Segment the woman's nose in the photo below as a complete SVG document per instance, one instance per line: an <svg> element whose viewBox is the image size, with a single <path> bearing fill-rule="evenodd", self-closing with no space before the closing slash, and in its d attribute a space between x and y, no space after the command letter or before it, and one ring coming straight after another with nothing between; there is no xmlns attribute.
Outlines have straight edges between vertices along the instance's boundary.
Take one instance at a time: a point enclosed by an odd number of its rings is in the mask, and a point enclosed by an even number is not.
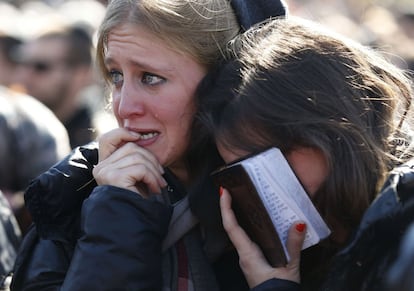
<svg viewBox="0 0 414 291"><path fill-rule="evenodd" d="M133 116L144 115L144 103L143 92L136 86L131 86L125 83L119 94L118 107L115 103L115 110L117 110L118 116L123 119L127 119Z"/></svg>

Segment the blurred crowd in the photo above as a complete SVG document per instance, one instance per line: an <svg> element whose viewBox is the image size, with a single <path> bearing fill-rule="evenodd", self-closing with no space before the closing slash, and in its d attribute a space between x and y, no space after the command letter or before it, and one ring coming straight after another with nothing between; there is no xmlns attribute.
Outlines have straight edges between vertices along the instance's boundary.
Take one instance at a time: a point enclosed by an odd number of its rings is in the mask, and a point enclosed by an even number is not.
<svg viewBox="0 0 414 291"><path fill-rule="evenodd" d="M94 58L95 52L94 39L96 30L104 14L106 4L96 1L0 1L0 166L0 273L4 274L11 270L20 240L26 233L31 223L31 218L25 206L23 193L32 180L70 153L76 146L93 142L99 134L114 127L115 123L113 116L106 107L104 88L96 71Z"/></svg>
<svg viewBox="0 0 414 291"><path fill-rule="evenodd" d="M310 1L304 0L287 0L291 14L297 15L320 22L334 30L366 45L371 46L383 52L396 64L405 69L414 69L414 1L410 0L378 0L374 1L362 0L314 0Z"/></svg>
<svg viewBox="0 0 414 291"><path fill-rule="evenodd" d="M16 0L0 0L0 130L1 134L0 147L0 193L6 197L17 220L18 227L12 231L14 246L17 237L25 233L30 224L30 218L25 210L22 193L31 180L54 164L78 145L93 141L100 134L115 126L113 115L109 113L103 85L94 65L94 54L96 30L104 14L106 1L84 0L50 0L38 1ZM380 49L395 63L402 68L414 70L414 2L410 0L391 1L321 0L286 0L291 14L315 20L364 44ZM14 218L9 214L14 225Z"/></svg>

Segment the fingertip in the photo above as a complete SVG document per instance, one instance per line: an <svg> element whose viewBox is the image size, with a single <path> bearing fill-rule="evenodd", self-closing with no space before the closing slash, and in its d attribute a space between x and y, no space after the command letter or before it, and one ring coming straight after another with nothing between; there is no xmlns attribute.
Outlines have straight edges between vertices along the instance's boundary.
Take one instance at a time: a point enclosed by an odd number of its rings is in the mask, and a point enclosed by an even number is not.
<svg viewBox="0 0 414 291"><path fill-rule="evenodd" d="M224 189L221 185L219 188L219 196L221 197L223 195Z"/></svg>
<svg viewBox="0 0 414 291"><path fill-rule="evenodd" d="M231 198L228 192L225 188L221 187L219 189L219 193L220 207L223 209L230 208L231 206Z"/></svg>
<svg viewBox="0 0 414 291"><path fill-rule="evenodd" d="M223 187L220 187L219 191L221 201L222 200L229 201L229 204L231 204L231 196L227 189Z"/></svg>
<svg viewBox="0 0 414 291"><path fill-rule="evenodd" d="M295 225L295 229L298 233L302 233L306 231L306 224L302 222L300 222Z"/></svg>
<svg viewBox="0 0 414 291"><path fill-rule="evenodd" d="M296 245L301 249L306 236L307 231L307 227L306 223L302 221L297 221L292 228L294 229L292 230L291 231L292 237L292 241L294 245Z"/></svg>

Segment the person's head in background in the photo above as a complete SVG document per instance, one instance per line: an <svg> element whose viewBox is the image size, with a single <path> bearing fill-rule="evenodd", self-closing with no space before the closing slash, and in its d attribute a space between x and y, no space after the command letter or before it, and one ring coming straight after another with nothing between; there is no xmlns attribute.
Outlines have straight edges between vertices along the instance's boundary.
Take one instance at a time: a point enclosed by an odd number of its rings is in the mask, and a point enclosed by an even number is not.
<svg viewBox="0 0 414 291"><path fill-rule="evenodd" d="M16 84L16 71L18 67L19 61L18 63L17 51L19 47L24 41L19 38L8 34L4 34L0 32L0 84L7 87L12 86Z"/></svg>
<svg viewBox="0 0 414 291"><path fill-rule="evenodd" d="M126 1L114 0L109 3L106 15L100 27L97 48L97 61L103 75L108 84L112 99L112 109L120 127L139 133L142 137L139 144L152 152L163 166L170 167L177 176L184 181L188 180L187 163L191 158L187 150L190 142L190 128L196 108L194 101L195 89L208 70L224 57L223 53L228 42L243 30L243 26L248 27L259 20L263 20L271 16L284 15L285 9L280 1L257 1L253 4L244 1L210 0L191 1L187 0L154 0ZM255 9L248 11L249 6Z"/></svg>
<svg viewBox="0 0 414 291"><path fill-rule="evenodd" d="M31 180L35 178L57 162L64 158L70 151L70 145L68 135L66 130L62 124L51 111L43 104L31 96L20 93L0 85L0 158L1 162L0 167L0 189L7 198L18 221L23 234L27 230L31 222L30 218L24 207L23 191L29 186Z"/></svg>
<svg viewBox="0 0 414 291"><path fill-rule="evenodd" d="M200 119L214 134L219 150L226 162L273 147L280 148L319 211L332 230L331 241L340 245L344 244L352 231L357 227L364 212L376 196L389 170L413 156L410 150L412 130L409 119L413 116L411 105L412 93L409 80L405 74L371 50L347 39L332 34L310 23L291 18L287 20L273 21L238 38L233 44L235 60L224 65L214 74L205 79L199 89Z"/></svg>
<svg viewBox="0 0 414 291"><path fill-rule="evenodd" d="M21 63L21 68L19 74L19 79L29 95L33 96L50 108L63 123L70 118L83 102L79 98L80 92L95 81L93 69L92 42L90 34L86 28L73 25L46 32L28 40L21 48L19 55Z"/></svg>

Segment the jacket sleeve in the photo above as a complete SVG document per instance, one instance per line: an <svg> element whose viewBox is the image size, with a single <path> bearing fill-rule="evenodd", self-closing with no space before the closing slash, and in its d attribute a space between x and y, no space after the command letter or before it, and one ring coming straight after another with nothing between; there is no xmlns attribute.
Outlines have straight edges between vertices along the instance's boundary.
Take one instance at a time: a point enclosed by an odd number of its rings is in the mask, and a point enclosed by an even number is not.
<svg viewBox="0 0 414 291"><path fill-rule="evenodd" d="M257 286L250 290L253 291L300 291L301 289L299 284L295 282L281 279L277 279L275 278L266 281Z"/></svg>
<svg viewBox="0 0 414 291"><path fill-rule="evenodd" d="M100 186L95 188L90 197L85 200L82 211L82 226L83 234L77 243L70 266L61 290L116 290L120 289L127 290L161 290L162 279L161 268L161 245L167 231L171 212L171 208L159 202L141 198L138 194L127 190L111 186Z"/></svg>
<svg viewBox="0 0 414 291"><path fill-rule="evenodd" d="M26 207L30 212L32 219L36 226L37 232L41 238L62 241L76 241L80 234L79 221L82 206L83 202L97 185L92 174L93 167L98 162L98 151L97 144L94 142L90 144L76 148L64 159L32 181L24 194Z"/></svg>
<svg viewBox="0 0 414 291"><path fill-rule="evenodd" d="M127 190L111 186L98 186L84 202L82 209L81 228L83 234L75 245L69 242L39 238L36 233L36 228L33 228L23 243L27 245L23 249L29 252L19 257L20 271L18 277L14 277L11 290L33 291L38 290L79 290L159 290L162 283L161 275L161 245L167 231L172 208L159 202L141 198L138 194Z"/></svg>

